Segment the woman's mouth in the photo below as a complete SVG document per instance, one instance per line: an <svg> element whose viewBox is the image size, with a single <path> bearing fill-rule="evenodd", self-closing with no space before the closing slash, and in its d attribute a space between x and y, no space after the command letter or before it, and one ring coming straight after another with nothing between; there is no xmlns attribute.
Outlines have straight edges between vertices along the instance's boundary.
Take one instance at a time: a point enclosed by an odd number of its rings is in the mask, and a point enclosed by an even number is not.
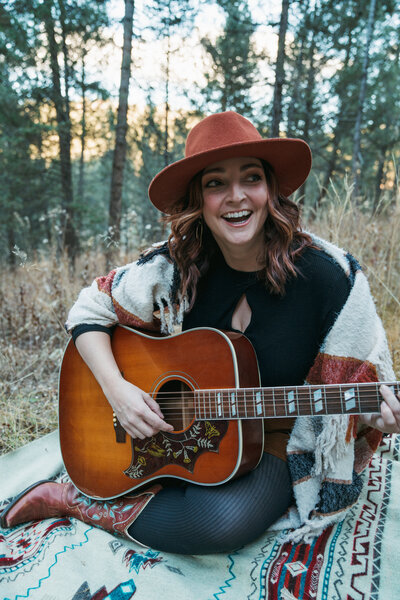
<svg viewBox="0 0 400 600"><path fill-rule="evenodd" d="M230 212L223 215L222 216L223 219L229 223L235 225L242 225L246 223L249 219L252 213L252 211L248 210L242 210L240 211Z"/></svg>

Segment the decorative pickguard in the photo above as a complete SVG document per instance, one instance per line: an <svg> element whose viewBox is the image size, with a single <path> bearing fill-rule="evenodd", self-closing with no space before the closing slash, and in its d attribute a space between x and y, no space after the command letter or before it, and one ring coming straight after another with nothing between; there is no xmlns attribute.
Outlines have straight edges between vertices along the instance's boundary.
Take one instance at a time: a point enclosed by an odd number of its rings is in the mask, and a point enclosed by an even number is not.
<svg viewBox="0 0 400 600"><path fill-rule="evenodd" d="M205 452L218 452L220 443L227 431L229 422L222 421L196 421L185 431L177 434L161 432L154 436L141 440L132 438L132 458L130 466L123 472L133 479L139 479L148 476L161 469L164 465L173 464L181 466L193 473L195 463L199 456Z"/></svg>

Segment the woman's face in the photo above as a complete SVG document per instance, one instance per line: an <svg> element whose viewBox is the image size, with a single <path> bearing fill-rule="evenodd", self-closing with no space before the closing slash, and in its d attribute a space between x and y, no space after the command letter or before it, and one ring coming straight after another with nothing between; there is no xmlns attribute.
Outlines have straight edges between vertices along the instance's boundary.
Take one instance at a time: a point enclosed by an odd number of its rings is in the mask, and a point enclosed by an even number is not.
<svg viewBox="0 0 400 600"><path fill-rule="evenodd" d="M201 184L203 199L203 217L226 258L227 256L248 253L250 261L261 252L263 245L263 228L268 214L267 209L268 189L265 175L261 160L254 158L241 157L224 160L211 165L205 169L202 177Z"/></svg>

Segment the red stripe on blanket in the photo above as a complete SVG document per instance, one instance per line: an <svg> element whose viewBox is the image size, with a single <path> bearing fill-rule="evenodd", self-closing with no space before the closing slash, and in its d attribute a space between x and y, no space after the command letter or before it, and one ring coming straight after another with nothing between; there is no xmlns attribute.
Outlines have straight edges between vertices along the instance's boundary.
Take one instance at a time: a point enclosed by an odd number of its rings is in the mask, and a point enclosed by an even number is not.
<svg viewBox="0 0 400 600"><path fill-rule="evenodd" d="M158 332L160 331L161 325L160 320L154 317L152 321L148 322L143 321L139 317L123 308L113 297L113 304L118 321L122 325Z"/></svg>
<svg viewBox="0 0 400 600"><path fill-rule="evenodd" d="M116 271L117 270L112 270L108 275L99 277L94 280L96 281L99 291L100 291L108 295L109 296L111 296L111 289L114 277L115 277Z"/></svg>
<svg viewBox="0 0 400 600"><path fill-rule="evenodd" d="M294 598L312 599L317 597L320 572L323 564L326 545L331 535L332 527L328 527L312 544L298 543L300 544L284 543L281 548L279 553L263 574L266 594L262 599Z"/></svg>
<svg viewBox="0 0 400 600"><path fill-rule="evenodd" d="M312 385L317 384L357 383L378 381L378 375L375 367L371 362L348 357L341 357L319 353L316 358L314 363L307 376L307 382Z"/></svg>
<svg viewBox="0 0 400 600"><path fill-rule="evenodd" d="M317 384L355 383L370 382L374 382L379 380L375 365L371 362L349 357L342 357L319 353L307 377L307 382L312 385ZM367 466L373 454L380 444L382 437L382 433L376 429L366 428L357 433L357 429L358 417L352 416L349 420L349 425L346 434L346 441L349 443L352 437L356 438L354 470L359 473Z"/></svg>
<svg viewBox="0 0 400 600"><path fill-rule="evenodd" d="M356 440L355 453L354 469L358 474L367 467L371 459L373 454L379 446L382 440L382 433L378 430L374 429L370 427L366 427L359 432Z"/></svg>

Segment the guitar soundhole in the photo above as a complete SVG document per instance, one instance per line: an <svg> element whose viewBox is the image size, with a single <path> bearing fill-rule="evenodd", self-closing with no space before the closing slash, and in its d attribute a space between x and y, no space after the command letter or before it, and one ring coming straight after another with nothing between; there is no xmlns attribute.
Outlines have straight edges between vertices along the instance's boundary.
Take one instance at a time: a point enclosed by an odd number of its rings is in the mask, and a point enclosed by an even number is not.
<svg viewBox="0 0 400 600"><path fill-rule="evenodd" d="M164 415L166 422L173 425L175 432L185 429L190 425L194 417L193 398L193 391L185 382L178 380L171 380L167 382L158 390L156 399Z"/></svg>

